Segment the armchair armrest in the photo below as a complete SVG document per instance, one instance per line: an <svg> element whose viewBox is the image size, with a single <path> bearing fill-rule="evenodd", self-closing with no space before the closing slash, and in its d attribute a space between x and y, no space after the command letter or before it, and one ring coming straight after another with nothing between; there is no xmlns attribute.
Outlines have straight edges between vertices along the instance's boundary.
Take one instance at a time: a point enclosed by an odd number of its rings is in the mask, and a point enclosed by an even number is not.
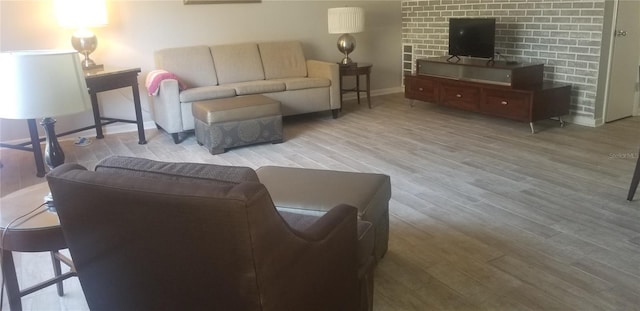
<svg viewBox="0 0 640 311"><path fill-rule="evenodd" d="M275 209L263 208L253 210L256 214L249 217L263 226L282 227L283 231L266 235L264 230L257 229L252 235L255 244L261 246L255 250L259 286L263 292L263 310L358 310L358 270L357 211L354 207L340 204L321 217L310 217L314 223L308 223L304 220L293 228L283 217L284 223L265 223L269 213L278 213ZM306 286L310 282L314 282L314 290L310 291ZM284 289L278 288L277 284L287 284ZM294 213L289 215L300 215Z"/></svg>
<svg viewBox="0 0 640 311"><path fill-rule="evenodd" d="M303 230L295 230L299 235L304 238L311 241L319 241L326 238L337 225L346 219L350 217L353 212L357 213L357 209L351 205L341 204L336 206L320 217L314 222Z"/></svg>
<svg viewBox="0 0 640 311"><path fill-rule="evenodd" d="M248 167L230 166L225 166L212 164L163 162L140 158L121 156L114 156L104 159L97 164L94 171L111 172L126 175L174 181L208 181L214 184L225 185L238 184L244 182L259 182L258 178L254 170Z"/></svg>
<svg viewBox="0 0 640 311"><path fill-rule="evenodd" d="M331 109L338 109L341 107L340 96L340 88L339 65L336 63L332 63L315 60L307 60L307 69L309 77L320 78L325 78L331 80L330 93L330 103Z"/></svg>

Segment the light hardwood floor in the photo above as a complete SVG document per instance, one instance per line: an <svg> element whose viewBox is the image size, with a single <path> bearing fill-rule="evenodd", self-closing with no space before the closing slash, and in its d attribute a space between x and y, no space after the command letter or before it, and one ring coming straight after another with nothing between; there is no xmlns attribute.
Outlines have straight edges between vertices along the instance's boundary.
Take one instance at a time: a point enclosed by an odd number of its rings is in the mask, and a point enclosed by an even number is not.
<svg viewBox="0 0 640 311"><path fill-rule="evenodd" d="M148 145L138 145L136 133L109 135L87 147L74 147L71 140L62 142L68 162L77 162L91 169L99 159L113 154L136 156L165 161L187 161L258 167L268 164L367 172L381 172L391 176L392 184L390 250L376 269L374 310L640 310L640 191L632 203L625 200L640 145L640 117L630 118L593 128L569 124L563 129L553 120L538 122L538 134L531 134L527 124L469 113L420 102L412 108L402 94L373 97L373 109L348 101L340 118L334 121L328 113L285 119L285 143L275 145L267 144L235 149L213 157L191 137L181 144L174 145L169 136L155 130L147 130ZM2 195L44 180L35 177L33 160L28 153L1 149L0 191ZM67 296L58 298L53 287L23 298L25 310L87 310L77 279L66 280ZM19 276L25 285L52 274L47 254L21 254L17 257Z"/></svg>

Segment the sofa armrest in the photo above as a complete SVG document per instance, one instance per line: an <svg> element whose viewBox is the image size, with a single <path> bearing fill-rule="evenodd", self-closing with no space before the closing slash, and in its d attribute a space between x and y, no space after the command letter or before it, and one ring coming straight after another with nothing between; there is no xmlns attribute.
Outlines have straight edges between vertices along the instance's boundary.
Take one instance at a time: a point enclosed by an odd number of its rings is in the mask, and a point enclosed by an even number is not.
<svg viewBox="0 0 640 311"><path fill-rule="evenodd" d="M341 108L340 93L340 88L339 65L336 63L325 62L316 60L307 60L307 69L309 77L318 78L325 78L331 80L330 93L330 105L332 110Z"/></svg>
<svg viewBox="0 0 640 311"><path fill-rule="evenodd" d="M151 96L151 101L153 108L154 121L163 129L169 133L176 133L184 131L181 105L179 97L180 92L179 87L179 82L174 79L166 79L160 82L159 91L158 96Z"/></svg>
<svg viewBox="0 0 640 311"><path fill-rule="evenodd" d="M140 158L121 156L114 156L101 160L96 166L94 171L109 172L125 175L143 177L163 180L188 182L191 181L207 181L213 184L224 185L238 184L244 182L259 182L257 175L253 169L246 167L196 163L163 162Z"/></svg>

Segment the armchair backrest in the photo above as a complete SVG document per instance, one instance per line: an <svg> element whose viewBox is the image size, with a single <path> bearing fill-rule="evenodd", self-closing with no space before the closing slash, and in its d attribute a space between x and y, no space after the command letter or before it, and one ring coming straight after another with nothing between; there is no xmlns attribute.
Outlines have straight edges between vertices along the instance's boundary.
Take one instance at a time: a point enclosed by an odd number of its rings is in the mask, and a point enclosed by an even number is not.
<svg viewBox="0 0 640 311"><path fill-rule="evenodd" d="M172 180L154 179L111 172L89 171L77 164L64 164L51 172L47 177L65 237L89 307L94 310L353 310L357 292L356 285L355 236L347 235L336 251L324 252L325 241L311 241L291 230L278 214L264 185L254 182L223 184L199 180ZM356 216L354 211L348 218L342 231L351 232L347 225L355 227ZM318 243L322 252L311 252ZM327 278L334 274L339 277Z"/></svg>

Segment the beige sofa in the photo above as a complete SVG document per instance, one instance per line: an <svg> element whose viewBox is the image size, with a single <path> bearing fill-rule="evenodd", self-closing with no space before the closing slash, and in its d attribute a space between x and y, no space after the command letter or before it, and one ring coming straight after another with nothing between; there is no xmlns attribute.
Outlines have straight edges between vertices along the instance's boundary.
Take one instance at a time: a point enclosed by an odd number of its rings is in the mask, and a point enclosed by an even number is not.
<svg viewBox="0 0 640 311"><path fill-rule="evenodd" d="M178 80L168 79L161 81L158 94L150 99L156 124L170 134L176 143L180 142L179 133L195 129L191 106L193 102L214 99L253 94L261 94L280 102L283 116L331 110L335 119L340 108L339 69L338 64L306 59L300 41L279 42L248 43L208 46L192 46L163 49L155 52L156 68L175 74L182 83L186 85L186 89L180 90Z"/></svg>

